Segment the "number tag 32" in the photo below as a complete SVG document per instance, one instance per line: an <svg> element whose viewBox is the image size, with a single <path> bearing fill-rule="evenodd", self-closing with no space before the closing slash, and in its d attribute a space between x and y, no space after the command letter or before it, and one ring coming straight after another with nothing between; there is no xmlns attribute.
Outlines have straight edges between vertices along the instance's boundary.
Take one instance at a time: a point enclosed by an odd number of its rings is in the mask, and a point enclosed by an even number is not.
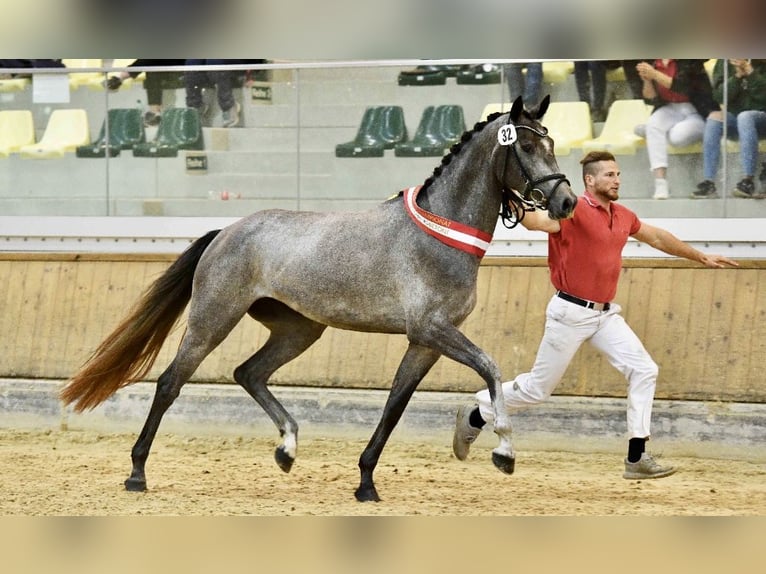
<svg viewBox="0 0 766 574"><path fill-rule="evenodd" d="M517 140L517 132L515 126L511 124L504 125L498 130L497 137L499 144L504 146L511 145Z"/></svg>

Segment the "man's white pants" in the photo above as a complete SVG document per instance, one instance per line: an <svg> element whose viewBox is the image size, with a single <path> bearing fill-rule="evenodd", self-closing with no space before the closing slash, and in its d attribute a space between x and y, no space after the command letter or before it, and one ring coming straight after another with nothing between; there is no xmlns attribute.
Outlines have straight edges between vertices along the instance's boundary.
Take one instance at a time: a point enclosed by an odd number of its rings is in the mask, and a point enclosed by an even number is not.
<svg viewBox="0 0 766 574"><path fill-rule="evenodd" d="M613 303L608 311L597 311L574 304L554 295L547 307L545 331L531 372L518 375L514 380L502 384L506 407L509 413L546 401L559 383L576 352L586 340L606 356L610 363L626 377L628 383L627 396L627 426L629 438L648 438L650 434L650 421L658 368L639 339L620 314L621 307ZM476 394L482 418L489 423L494 422L494 412L490 399L489 391L485 389Z"/></svg>

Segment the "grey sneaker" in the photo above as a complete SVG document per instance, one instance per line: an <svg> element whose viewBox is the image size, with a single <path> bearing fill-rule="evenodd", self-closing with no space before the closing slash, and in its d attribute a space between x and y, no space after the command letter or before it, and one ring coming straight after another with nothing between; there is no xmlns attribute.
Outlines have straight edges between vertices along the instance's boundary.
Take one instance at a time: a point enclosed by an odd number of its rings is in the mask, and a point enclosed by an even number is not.
<svg viewBox="0 0 766 574"><path fill-rule="evenodd" d="M146 127L158 126L161 121L161 114L155 112L149 109L144 115L143 122Z"/></svg>
<svg viewBox="0 0 766 574"><path fill-rule="evenodd" d="M719 197L716 191L716 187L714 182L710 180L705 180L697 185L697 189L692 193L691 197L695 199L714 198Z"/></svg>
<svg viewBox="0 0 766 574"><path fill-rule="evenodd" d="M474 442L481 432L481 429L471 426L469 421L471 413L476 406L474 405L469 406L465 405L459 408L457 412L455 429L453 439L453 452L458 460L462 460L466 459L470 449L471 443Z"/></svg>
<svg viewBox="0 0 766 574"><path fill-rule="evenodd" d="M671 475L677 470L673 466L664 467L659 465L650 454L644 452L639 461L632 463L625 459L625 471L622 478L635 480L642 479L649 479L665 477Z"/></svg>
<svg viewBox="0 0 766 574"><path fill-rule="evenodd" d="M746 198L753 198L755 194L755 185L752 177L746 177L739 181L736 186L735 190L733 192L734 197Z"/></svg>
<svg viewBox="0 0 766 574"><path fill-rule="evenodd" d="M235 102L231 109L223 111L223 127L227 128L232 127L238 124L240 118L239 116L241 108L239 103Z"/></svg>

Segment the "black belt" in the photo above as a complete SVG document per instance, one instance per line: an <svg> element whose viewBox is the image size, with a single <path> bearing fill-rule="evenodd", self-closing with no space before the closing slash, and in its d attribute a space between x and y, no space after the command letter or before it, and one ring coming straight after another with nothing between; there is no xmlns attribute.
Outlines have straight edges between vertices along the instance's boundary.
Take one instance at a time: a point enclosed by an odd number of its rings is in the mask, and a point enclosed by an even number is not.
<svg viewBox="0 0 766 574"><path fill-rule="evenodd" d="M603 303L599 303L582 299L562 291L557 291L555 295L565 300L583 307L600 311L608 311L610 307L610 302Z"/></svg>

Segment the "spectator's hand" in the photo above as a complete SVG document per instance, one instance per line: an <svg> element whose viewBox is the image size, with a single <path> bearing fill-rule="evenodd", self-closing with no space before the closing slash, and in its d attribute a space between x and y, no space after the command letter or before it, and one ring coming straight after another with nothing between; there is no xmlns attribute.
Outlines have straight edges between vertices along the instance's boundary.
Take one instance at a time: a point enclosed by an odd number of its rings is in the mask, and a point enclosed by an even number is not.
<svg viewBox="0 0 766 574"><path fill-rule="evenodd" d="M106 87L111 91L115 91L119 89L122 84L122 79L118 76L110 76L105 83Z"/></svg>
<svg viewBox="0 0 766 574"><path fill-rule="evenodd" d="M740 77L747 76L751 74L753 70L750 60L746 59L731 59L730 62L735 68L735 76Z"/></svg>
<svg viewBox="0 0 766 574"><path fill-rule="evenodd" d="M655 71L654 67L650 64L646 62L641 62L636 65L636 69L638 73L642 80L647 81L652 81L655 75Z"/></svg>

